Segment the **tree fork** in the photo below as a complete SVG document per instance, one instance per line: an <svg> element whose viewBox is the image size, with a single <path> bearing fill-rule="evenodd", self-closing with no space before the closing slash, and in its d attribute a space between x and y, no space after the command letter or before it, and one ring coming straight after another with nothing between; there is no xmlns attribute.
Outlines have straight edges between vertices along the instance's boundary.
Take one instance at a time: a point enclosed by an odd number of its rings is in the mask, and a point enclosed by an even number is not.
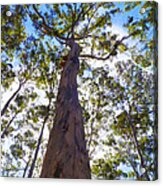
<svg viewBox="0 0 163 186"><path fill-rule="evenodd" d="M89 163L88 153L86 149L86 144L83 125L82 110L78 99L77 84L77 76L79 69L79 61L78 57L81 50L80 46L72 40L68 40L67 43L71 48L68 59L63 69L60 82L57 99L56 106L56 115L54 119L54 124L50 134L49 140L46 153L44 158L42 170L40 177L49 178L57 178L86 179L90 179L91 175Z"/></svg>

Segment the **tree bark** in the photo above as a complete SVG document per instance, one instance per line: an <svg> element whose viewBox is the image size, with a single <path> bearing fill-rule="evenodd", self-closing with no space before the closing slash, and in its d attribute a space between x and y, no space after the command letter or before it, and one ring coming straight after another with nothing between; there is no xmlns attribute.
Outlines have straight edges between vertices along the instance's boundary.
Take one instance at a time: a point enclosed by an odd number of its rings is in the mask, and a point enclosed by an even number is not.
<svg viewBox="0 0 163 186"><path fill-rule="evenodd" d="M10 104L12 100L13 100L20 90L22 86L22 84L20 83L18 88L17 89L12 95L6 103L2 109L1 114L1 118L3 116L8 108L8 107Z"/></svg>
<svg viewBox="0 0 163 186"><path fill-rule="evenodd" d="M88 153L86 149L86 144L83 125L82 110L78 99L77 84L77 76L79 69L79 61L78 57L80 52L80 48L79 45L71 40L67 43L71 48L68 59L63 69L60 82L57 99L56 106L56 115L54 120L54 124L50 134L49 140L45 157L43 163L42 171L40 177L45 178L57 178L86 179L90 179L91 177L89 162Z"/></svg>
<svg viewBox="0 0 163 186"><path fill-rule="evenodd" d="M23 176L21 177L25 178L27 170L28 170L29 164L31 159L29 158L28 162L26 162L26 164L23 174Z"/></svg>
<svg viewBox="0 0 163 186"><path fill-rule="evenodd" d="M28 174L28 178L31 178L33 175L33 173L35 166L38 155L39 150L40 148L41 142L43 135L44 128L47 120L48 118L48 116L46 116L45 121L44 119L43 125L41 129L41 130L38 141L37 146L35 151L33 160Z"/></svg>
<svg viewBox="0 0 163 186"><path fill-rule="evenodd" d="M18 113L15 113L15 114L11 119L3 131L1 135L1 139L4 138L7 133L8 130L10 126L16 117Z"/></svg>
<svg viewBox="0 0 163 186"><path fill-rule="evenodd" d="M28 178L31 178L33 175L33 173L35 166L38 155L38 154L40 147L43 136L43 132L44 132L45 125L49 117L49 113L51 102L51 98L47 107L47 112L45 117L43 123L40 134L38 140L37 146L35 151L33 160L28 174Z"/></svg>

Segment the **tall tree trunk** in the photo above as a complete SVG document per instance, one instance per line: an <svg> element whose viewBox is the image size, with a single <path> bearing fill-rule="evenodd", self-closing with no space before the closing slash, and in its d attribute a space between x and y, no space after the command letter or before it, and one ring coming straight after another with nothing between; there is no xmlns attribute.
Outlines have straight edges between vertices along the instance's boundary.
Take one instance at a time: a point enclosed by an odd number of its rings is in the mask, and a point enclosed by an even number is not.
<svg viewBox="0 0 163 186"><path fill-rule="evenodd" d="M30 156L28 162L26 162L26 165L24 169L23 176L21 177L25 178L27 170L28 170L29 165L31 158Z"/></svg>
<svg viewBox="0 0 163 186"><path fill-rule="evenodd" d="M1 116L3 116L8 108L8 107L10 104L12 100L13 100L20 90L22 86L22 84L20 83L18 88L17 89L8 100L4 106L1 111Z"/></svg>
<svg viewBox="0 0 163 186"><path fill-rule="evenodd" d="M71 178L78 179L76 178L85 179L89 179L91 178L89 162L88 153L86 149L86 145L84 133L83 121L82 114L82 110L78 100L77 83L77 74L79 70L79 60L78 58L80 50L80 46L72 41L71 40L69 44L71 48L68 59L64 68L62 72L60 84L58 92L56 107L56 115L54 120L54 124L50 134L49 140L46 153L43 164L42 171L40 177L53 178Z"/></svg>
<svg viewBox="0 0 163 186"><path fill-rule="evenodd" d="M16 91L13 93L4 106L1 110L1 117L4 115L10 105L10 104L15 98L21 89L23 85L27 82L27 79L26 79L21 82L19 82L19 85Z"/></svg>
<svg viewBox="0 0 163 186"><path fill-rule="evenodd" d="M35 166L39 151L41 143L43 137L43 133L44 131L45 125L49 117L49 113L51 102L51 97L49 103L47 107L47 112L45 117L43 123L40 134L38 140L37 146L35 151L33 160L28 174L28 178L31 178L33 175L33 173Z"/></svg>
<svg viewBox="0 0 163 186"><path fill-rule="evenodd" d="M11 119L3 131L1 135L1 139L4 138L4 137L7 133L10 126L16 117L18 113L19 112L15 113L15 114Z"/></svg>

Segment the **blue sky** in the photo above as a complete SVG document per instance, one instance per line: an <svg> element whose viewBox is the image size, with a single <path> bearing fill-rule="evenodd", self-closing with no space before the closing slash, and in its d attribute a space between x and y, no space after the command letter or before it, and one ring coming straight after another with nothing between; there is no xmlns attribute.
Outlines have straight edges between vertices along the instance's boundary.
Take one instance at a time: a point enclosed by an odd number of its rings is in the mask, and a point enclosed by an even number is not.
<svg viewBox="0 0 163 186"><path fill-rule="evenodd" d="M112 16L112 22L114 27L112 28L119 28L119 29L121 33L122 34L126 32L127 32L125 28L124 29L123 24L127 22L128 18L128 16L134 16L135 19L139 19L140 17L139 10L140 10L139 6L137 7L131 11L127 13L123 14L124 13L119 13L115 15L117 16ZM37 33L35 29L32 25L32 22L28 16L28 18L26 22L24 22L24 23L26 30L26 34L27 32L28 36L32 35L36 37L38 37ZM49 37L45 37L44 43L46 41L47 41L51 43L51 45L53 45L55 41L54 39L52 40L51 41ZM121 9L125 8L124 7L124 3L117 3L119 2L115 3L117 8L118 6ZM41 9L44 13L46 10L46 9L45 5L43 5L42 4ZM90 74L90 71L86 71L85 73L85 77L86 76ZM129 168L125 168L127 172L128 169ZM17 58L16 61L14 62L18 62L17 60L18 60ZM114 30L113 31L114 33Z"/></svg>
<svg viewBox="0 0 163 186"><path fill-rule="evenodd" d="M123 24L127 22L129 16L133 16L135 21L136 20L139 19L142 15L139 14L140 8L140 6L138 6L132 10L128 12L123 13L123 12L118 13L112 16L112 21L113 25L115 25L122 28L122 26L124 30ZM29 35L32 34L36 36L36 33L34 28L33 28L31 19L28 16L27 22L24 23L26 28L26 31ZM51 4L41 4L40 9L42 13L44 13L48 11L47 6L51 6ZM114 2L114 3L116 6L116 8L120 8L122 11L124 8L124 2ZM143 3L144 2L140 3L143 4ZM32 11L32 8L31 9ZM65 9L66 11L66 8Z"/></svg>

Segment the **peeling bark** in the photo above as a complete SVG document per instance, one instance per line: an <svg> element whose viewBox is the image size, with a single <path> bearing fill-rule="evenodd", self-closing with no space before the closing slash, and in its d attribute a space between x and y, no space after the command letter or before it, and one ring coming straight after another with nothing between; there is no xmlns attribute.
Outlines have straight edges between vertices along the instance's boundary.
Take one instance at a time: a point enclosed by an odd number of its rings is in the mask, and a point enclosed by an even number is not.
<svg viewBox="0 0 163 186"><path fill-rule="evenodd" d="M78 100L77 83L77 76L79 69L79 61L78 57L80 52L80 48L78 44L74 43L73 41L69 41L68 44L71 48L68 59L64 68L62 72L58 93L56 107L56 115L54 121L54 125L50 133L50 135L46 153L43 163L42 171L40 177L49 178L54 178L89 179L91 178L89 162L88 153L86 149L86 145L84 133L83 121L82 114L82 110Z"/></svg>

